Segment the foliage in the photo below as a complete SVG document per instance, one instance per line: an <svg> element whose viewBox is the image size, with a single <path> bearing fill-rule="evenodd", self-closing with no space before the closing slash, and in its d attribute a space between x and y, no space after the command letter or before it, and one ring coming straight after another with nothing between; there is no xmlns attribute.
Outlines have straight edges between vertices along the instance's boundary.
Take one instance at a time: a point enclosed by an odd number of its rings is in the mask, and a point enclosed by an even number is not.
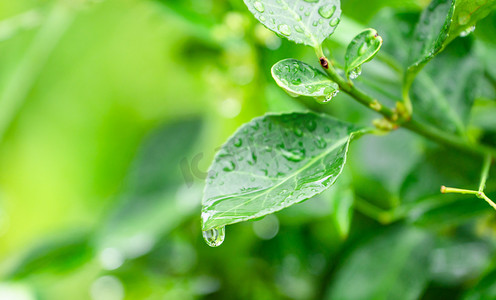
<svg viewBox="0 0 496 300"><path fill-rule="evenodd" d="M0 171L0 299L82 299L495 299L496 216L492 200L496 198L496 173L491 166L496 154L496 77L494 69L496 1L434 0L387 1L291 0L165 0L47 1L41 3L25 0L0 3Z"/></svg>

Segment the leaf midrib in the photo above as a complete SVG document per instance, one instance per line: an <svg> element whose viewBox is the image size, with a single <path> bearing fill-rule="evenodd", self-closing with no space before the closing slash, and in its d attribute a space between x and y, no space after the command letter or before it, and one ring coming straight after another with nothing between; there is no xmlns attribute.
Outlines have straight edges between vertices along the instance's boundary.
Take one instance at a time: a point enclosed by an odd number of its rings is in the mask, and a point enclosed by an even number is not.
<svg viewBox="0 0 496 300"><path fill-rule="evenodd" d="M257 199L260 197L269 193L289 180L293 178L321 159L335 150L339 147L345 144L349 140L353 133L352 133L347 136L337 141L333 146L328 148L323 152L310 160L308 163L303 166L296 172L286 178L275 185L269 188L265 189L265 191L252 198L247 201L237 205L215 216L217 218L221 217L227 213L232 211ZM206 207L207 208L215 203L212 203ZM232 197L232 195L229 196L224 198ZM220 199L215 199L218 200Z"/></svg>

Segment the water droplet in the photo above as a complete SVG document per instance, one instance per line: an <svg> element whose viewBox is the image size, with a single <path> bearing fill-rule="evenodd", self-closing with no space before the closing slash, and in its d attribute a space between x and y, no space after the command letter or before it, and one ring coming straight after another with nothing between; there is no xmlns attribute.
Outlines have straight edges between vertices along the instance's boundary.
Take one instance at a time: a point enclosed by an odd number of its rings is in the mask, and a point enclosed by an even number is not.
<svg viewBox="0 0 496 300"><path fill-rule="evenodd" d="M321 6L318 11L320 15L324 18L329 19L334 13L336 9L336 6L334 5L323 5L325 6Z"/></svg>
<svg viewBox="0 0 496 300"><path fill-rule="evenodd" d="M309 120L306 124L306 128L311 132L312 132L316 129L317 125L317 123L313 120Z"/></svg>
<svg viewBox="0 0 496 300"><path fill-rule="evenodd" d="M326 103L333 99L339 92L339 90L337 89L329 88L329 90L327 91L325 91L325 95L323 100L321 101L324 103Z"/></svg>
<svg viewBox="0 0 496 300"><path fill-rule="evenodd" d="M211 247L216 247L220 246L223 242L225 238L225 227L220 227L222 228L216 228L201 232L206 243Z"/></svg>
<svg viewBox="0 0 496 300"><path fill-rule="evenodd" d="M304 9L303 5L302 7L301 5L299 8L300 11L303 11Z"/></svg>
<svg viewBox="0 0 496 300"><path fill-rule="evenodd" d="M291 30L289 26L286 24L280 24L278 27L279 32L284 35L289 36L291 34Z"/></svg>
<svg viewBox="0 0 496 300"><path fill-rule="evenodd" d="M329 24L330 26L334 27L338 25L340 21L340 18L335 18L331 20Z"/></svg>
<svg viewBox="0 0 496 300"><path fill-rule="evenodd" d="M281 151L283 156L288 160L294 162L298 162L304 159L305 158L305 154L304 150L299 149L289 150L290 151L281 148L280 151Z"/></svg>
<svg viewBox="0 0 496 300"><path fill-rule="evenodd" d="M358 55L362 55L366 52L368 48L368 44L367 43L363 43L362 46L361 44L358 50Z"/></svg>
<svg viewBox="0 0 496 300"><path fill-rule="evenodd" d="M321 137L319 135L314 142L317 147L321 149L324 149L327 145L326 141Z"/></svg>
<svg viewBox="0 0 496 300"><path fill-rule="evenodd" d="M303 33L304 31L299 25L295 25L294 28L296 32Z"/></svg>
<svg viewBox="0 0 496 300"><path fill-rule="evenodd" d="M301 33L303 33L303 29L298 25L295 25L295 31Z"/></svg>
<svg viewBox="0 0 496 300"><path fill-rule="evenodd" d="M464 25L468 24L468 23L470 20L470 13L466 12L462 12L462 14L461 12L458 18L458 21L460 25Z"/></svg>
<svg viewBox="0 0 496 300"><path fill-rule="evenodd" d="M466 37L467 36L474 31L476 27L475 26L475 25L469 27L468 28L460 33L461 38L462 37Z"/></svg>
<svg viewBox="0 0 496 300"><path fill-rule="evenodd" d="M239 147L242 146L242 139L238 138L236 138L233 143L235 147Z"/></svg>
<svg viewBox="0 0 496 300"><path fill-rule="evenodd" d="M224 166L223 171L228 172L230 172L234 170L235 169L235 165L234 162L230 161L227 161L226 164L226 166Z"/></svg>
<svg viewBox="0 0 496 300"><path fill-rule="evenodd" d="M300 85L302 83L301 78L295 78L290 82L294 85Z"/></svg>
<svg viewBox="0 0 496 300"><path fill-rule="evenodd" d="M302 20L302 17L299 15L295 15L295 20L298 22Z"/></svg>
<svg viewBox="0 0 496 300"><path fill-rule="evenodd" d="M264 22L266 20L265 16L261 15L259 18L260 21Z"/></svg>
<svg viewBox="0 0 496 300"><path fill-rule="evenodd" d="M296 127L295 129L294 127L294 134L299 137L303 136L303 132L300 128Z"/></svg>
<svg viewBox="0 0 496 300"><path fill-rule="evenodd" d="M315 20L312 24L313 26L317 26L318 24L317 20L316 22Z"/></svg>
<svg viewBox="0 0 496 300"><path fill-rule="evenodd" d="M349 77L350 79L354 79L358 78L361 74L362 70L361 67L358 67L354 69L350 72Z"/></svg>
<svg viewBox="0 0 496 300"><path fill-rule="evenodd" d="M262 3L259 1L255 1L253 4L254 8L261 13L263 13L265 10L263 3Z"/></svg>

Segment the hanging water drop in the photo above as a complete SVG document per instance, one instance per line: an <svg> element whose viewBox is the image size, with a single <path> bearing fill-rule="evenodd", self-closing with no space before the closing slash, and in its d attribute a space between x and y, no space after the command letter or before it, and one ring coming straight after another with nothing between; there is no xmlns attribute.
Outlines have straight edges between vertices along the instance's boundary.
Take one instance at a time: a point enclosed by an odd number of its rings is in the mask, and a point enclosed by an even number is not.
<svg viewBox="0 0 496 300"><path fill-rule="evenodd" d="M361 67L358 67L354 69L350 72L349 77L350 79L354 79L358 78L361 74L362 70Z"/></svg>
<svg viewBox="0 0 496 300"><path fill-rule="evenodd" d="M467 36L474 31L476 27L475 26L475 25L469 27L468 28L460 33L460 37L465 37Z"/></svg>
<svg viewBox="0 0 496 300"><path fill-rule="evenodd" d="M278 27L279 32L284 35L289 36L291 33L291 28L286 24L280 24Z"/></svg>
<svg viewBox="0 0 496 300"><path fill-rule="evenodd" d="M326 93L326 94L323 101L322 102L326 103L333 99L339 92L339 90L333 90L332 92Z"/></svg>
<svg viewBox="0 0 496 300"><path fill-rule="evenodd" d="M259 1L255 1L253 4L254 7L258 12L263 13L265 10L263 3L262 3Z"/></svg>
<svg viewBox="0 0 496 300"><path fill-rule="evenodd" d="M331 18L334 13L336 9L336 6L334 5L324 5L319 8L318 12L322 17L327 19Z"/></svg>
<svg viewBox="0 0 496 300"><path fill-rule="evenodd" d="M222 228L216 228L201 232L206 243L211 247L216 247L220 246L223 242L225 238L225 227L220 227Z"/></svg>

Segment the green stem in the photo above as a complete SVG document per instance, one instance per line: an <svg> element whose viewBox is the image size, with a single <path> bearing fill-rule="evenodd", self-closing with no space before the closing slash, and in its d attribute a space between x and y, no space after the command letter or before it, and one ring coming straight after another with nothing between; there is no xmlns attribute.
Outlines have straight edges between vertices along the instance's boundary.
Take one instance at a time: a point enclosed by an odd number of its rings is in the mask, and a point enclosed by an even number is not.
<svg viewBox="0 0 496 300"><path fill-rule="evenodd" d="M340 89L352 97L358 102L379 113L392 122L396 122L401 126L433 141L443 145L461 150L465 152L480 156L487 156L496 157L496 149L486 146L478 144L469 144L464 140L454 135L442 131L436 128L422 124L413 119L407 120L398 120L398 114L391 109L383 105L376 99L366 94L360 90L350 81L348 81L338 74L332 66L329 66L329 68L325 70L330 78L339 85Z"/></svg>
<svg viewBox="0 0 496 300"><path fill-rule="evenodd" d="M481 178L478 191L481 192L484 190L488 175L492 160L492 158L490 155L486 155L481 173Z"/></svg>

